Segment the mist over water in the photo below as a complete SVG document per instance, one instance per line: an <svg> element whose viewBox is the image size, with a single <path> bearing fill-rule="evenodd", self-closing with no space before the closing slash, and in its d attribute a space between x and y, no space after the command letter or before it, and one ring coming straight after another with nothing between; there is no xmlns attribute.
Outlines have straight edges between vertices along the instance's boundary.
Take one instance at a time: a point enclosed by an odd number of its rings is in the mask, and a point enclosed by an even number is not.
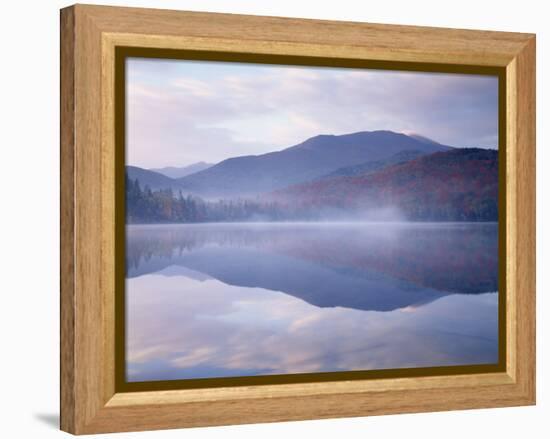
<svg viewBox="0 0 550 439"><path fill-rule="evenodd" d="M142 381L252 375L496 363L498 358L498 226L493 223L388 223L381 217L380 222L298 223L234 223L127 226L126 322L127 326L127 380Z"/></svg>

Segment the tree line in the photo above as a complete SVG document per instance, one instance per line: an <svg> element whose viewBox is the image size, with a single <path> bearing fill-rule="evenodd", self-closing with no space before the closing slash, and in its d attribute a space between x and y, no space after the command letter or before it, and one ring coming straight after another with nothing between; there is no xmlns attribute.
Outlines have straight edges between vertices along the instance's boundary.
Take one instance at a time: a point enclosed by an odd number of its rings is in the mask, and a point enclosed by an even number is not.
<svg viewBox="0 0 550 439"><path fill-rule="evenodd" d="M181 191L175 192L171 189L152 191L148 185L142 188L138 179L133 180L126 175L126 218L128 223L182 223L215 222L262 221L272 221L283 220L282 209L275 203L264 203L248 200L230 200L208 201L196 196L188 195L183 195Z"/></svg>
<svg viewBox="0 0 550 439"><path fill-rule="evenodd" d="M287 202L263 199L244 199L208 201L194 195L183 195L181 191L175 192L171 189L153 191L149 186L141 187L139 180L126 177L126 223L178 223L272 221L369 220L369 212L376 211L377 206L383 206L387 204L384 196L377 200L371 200L371 207L365 206L360 210L354 202L354 197L341 197L338 202L323 200L304 199ZM496 221L498 217L498 206L496 197L487 194L461 193L449 198L434 197L437 191L433 189L429 193L422 191L415 191L412 196L402 198L394 197L391 203L399 208L403 220L418 221Z"/></svg>

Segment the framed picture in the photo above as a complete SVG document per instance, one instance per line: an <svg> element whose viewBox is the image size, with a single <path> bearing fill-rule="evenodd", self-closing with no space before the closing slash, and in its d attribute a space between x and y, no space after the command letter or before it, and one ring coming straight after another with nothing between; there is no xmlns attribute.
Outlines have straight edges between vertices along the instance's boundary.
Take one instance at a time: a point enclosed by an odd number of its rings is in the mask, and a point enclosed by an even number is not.
<svg viewBox="0 0 550 439"><path fill-rule="evenodd" d="M535 403L535 36L526 34L77 5L61 10L61 429L76 434L520 405Z"/></svg>

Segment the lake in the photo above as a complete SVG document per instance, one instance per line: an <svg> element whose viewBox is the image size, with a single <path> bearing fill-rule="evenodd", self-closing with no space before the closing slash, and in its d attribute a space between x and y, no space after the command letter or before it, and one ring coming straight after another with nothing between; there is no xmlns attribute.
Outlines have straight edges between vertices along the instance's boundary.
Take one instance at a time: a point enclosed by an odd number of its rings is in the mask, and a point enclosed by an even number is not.
<svg viewBox="0 0 550 439"><path fill-rule="evenodd" d="M493 364L498 362L498 226L494 223L398 223L391 224L327 223L212 223L208 224L127 225L126 274L126 373L128 382L275 374L387 369L454 365Z"/></svg>

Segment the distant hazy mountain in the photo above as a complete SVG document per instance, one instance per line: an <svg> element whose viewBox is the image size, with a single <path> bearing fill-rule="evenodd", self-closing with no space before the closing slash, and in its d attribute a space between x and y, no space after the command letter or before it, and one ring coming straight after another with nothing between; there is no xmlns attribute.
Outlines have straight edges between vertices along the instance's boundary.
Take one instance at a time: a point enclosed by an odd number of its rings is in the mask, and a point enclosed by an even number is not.
<svg viewBox="0 0 550 439"><path fill-rule="evenodd" d="M452 148L429 140L419 139L391 131L373 131L341 135L321 135L313 137L295 146L279 151L253 156L244 156L227 159L207 169L177 180L186 191L206 197L234 197L258 194L283 188L295 184L312 180L344 167L363 164L368 162L385 160L400 152L413 150L425 154L448 150Z"/></svg>
<svg viewBox="0 0 550 439"><path fill-rule="evenodd" d="M213 164L201 161L187 166L181 167L168 167L153 169L155 168L149 170L159 173L171 178L175 179L184 177L204 170L210 168Z"/></svg>
<svg viewBox="0 0 550 439"><path fill-rule="evenodd" d="M405 162L427 154L420 151L411 151L407 150L399 152L384 160L370 161L357 165L340 168L327 175L320 177L319 179L329 178L343 176L351 176L366 175L377 171L389 166Z"/></svg>
<svg viewBox="0 0 550 439"><path fill-rule="evenodd" d="M139 180L140 187L143 189L147 186L154 191L171 188L176 192L182 188L178 181L168 177L160 173L134 166L126 166L126 172L129 178L133 180Z"/></svg>
<svg viewBox="0 0 550 439"><path fill-rule="evenodd" d="M398 214L409 220L451 221L495 221L498 217L498 151L473 148L463 148L430 154L399 164L386 167L376 172L353 176L337 176L296 185L275 192L269 197L292 209L312 209L317 212L330 211L340 211L350 215L371 212L391 207Z"/></svg>

